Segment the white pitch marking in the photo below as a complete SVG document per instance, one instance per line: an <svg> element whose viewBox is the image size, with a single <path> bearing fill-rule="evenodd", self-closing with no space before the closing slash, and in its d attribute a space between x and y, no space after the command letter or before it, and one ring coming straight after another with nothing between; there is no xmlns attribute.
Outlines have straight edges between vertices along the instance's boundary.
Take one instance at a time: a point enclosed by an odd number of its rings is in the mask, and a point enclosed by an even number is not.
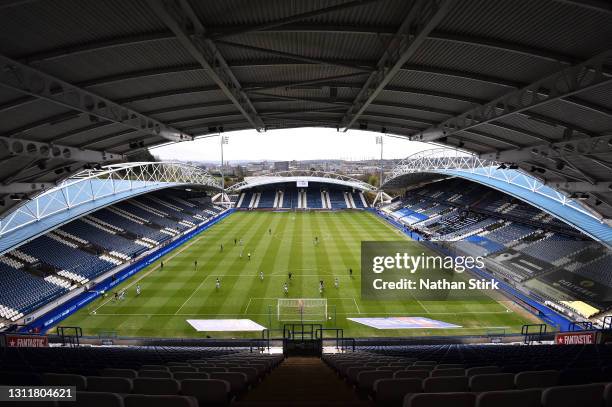
<svg viewBox="0 0 612 407"><path fill-rule="evenodd" d="M174 315L177 315L179 312L184 306L195 294L207 280L209 277L213 276L212 273L211 275L207 275L192 293L188 298L179 308L175 313Z"/></svg>
<svg viewBox="0 0 612 407"><path fill-rule="evenodd" d="M246 316L247 312L247 311L251 303L252 299L253 298L249 298L249 300L245 309L244 313Z"/></svg>
<svg viewBox="0 0 612 407"><path fill-rule="evenodd" d="M220 316L245 315L240 313L182 313L178 314L162 313L158 314L142 313L99 313L98 316L148 316L154 317L157 316ZM338 312L337 315L379 315L412 316L422 316L424 313L408 313L401 311L399 312L363 312L359 313L353 312ZM465 312L461 313L449 312L438 312L427 314L430 315L455 315L470 314L474 315L487 314L506 314L505 312L493 311L488 312L486 311L479 312L478 310L473 312ZM270 315L267 313L250 313L251 316L265 316ZM461 328L464 329L493 328L510 328L508 327L488 327Z"/></svg>
<svg viewBox="0 0 612 407"><path fill-rule="evenodd" d="M431 314L431 312L427 309L428 308L424 306L421 301L415 298L415 301L424 309L427 314Z"/></svg>
<svg viewBox="0 0 612 407"><path fill-rule="evenodd" d="M171 254L166 260L166 263L172 259L176 256L181 253L199 240L204 236L201 235L195 239L185 246L179 250ZM130 288L130 287L139 282L153 272L159 268L159 263L154 268L149 271L132 282L127 286L123 289L126 290ZM113 299L113 296L96 308L91 312L95 312Z"/></svg>
<svg viewBox="0 0 612 407"><path fill-rule="evenodd" d="M357 302L355 298L353 296L353 300L356 306L358 313L361 314L361 312Z"/></svg>

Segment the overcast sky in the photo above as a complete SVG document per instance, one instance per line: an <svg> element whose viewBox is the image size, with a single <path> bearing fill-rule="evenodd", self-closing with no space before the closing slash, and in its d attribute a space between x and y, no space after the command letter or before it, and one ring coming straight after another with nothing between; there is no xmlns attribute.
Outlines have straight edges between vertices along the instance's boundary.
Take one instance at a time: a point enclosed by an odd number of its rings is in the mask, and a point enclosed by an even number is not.
<svg viewBox="0 0 612 407"><path fill-rule="evenodd" d="M381 133L353 130L346 132L338 132L334 129L318 128L302 128L298 129L276 130L258 133L254 130L249 130L224 133L229 139L229 143L224 146L224 161L249 160L274 160L340 159L349 160L358 160L376 158L380 158L380 146L376 144L376 138ZM216 137L202 138L195 141L173 144L152 149L153 154L163 160L206 161L220 161L220 138ZM383 154L386 159L404 158L419 151L434 148L434 146L390 136L385 136Z"/></svg>

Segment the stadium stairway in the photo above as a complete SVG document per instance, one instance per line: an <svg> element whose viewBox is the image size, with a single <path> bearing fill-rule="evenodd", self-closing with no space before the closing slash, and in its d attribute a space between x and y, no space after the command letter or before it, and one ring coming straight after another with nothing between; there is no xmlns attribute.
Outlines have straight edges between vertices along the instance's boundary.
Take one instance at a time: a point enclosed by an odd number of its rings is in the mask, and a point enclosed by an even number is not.
<svg viewBox="0 0 612 407"><path fill-rule="evenodd" d="M254 389L238 402L231 405L236 407L291 406L305 407L309 406L326 407L368 407L373 405L368 401L360 399L348 384L340 379L338 375L319 358L315 357L291 357L284 360L279 367L274 370Z"/></svg>

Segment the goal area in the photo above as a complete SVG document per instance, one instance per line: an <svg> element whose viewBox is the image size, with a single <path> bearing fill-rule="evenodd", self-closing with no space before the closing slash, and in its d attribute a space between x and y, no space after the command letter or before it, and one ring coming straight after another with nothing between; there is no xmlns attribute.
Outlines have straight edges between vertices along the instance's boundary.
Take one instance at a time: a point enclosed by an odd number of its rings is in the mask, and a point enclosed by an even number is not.
<svg viewBox="0 0 612 407"><path fill-rule="evenodd" d="M278 320L282 322L288 322L323 321L327 320L327 299L315 298L279 298L277 302L277 310Z"/></svg>

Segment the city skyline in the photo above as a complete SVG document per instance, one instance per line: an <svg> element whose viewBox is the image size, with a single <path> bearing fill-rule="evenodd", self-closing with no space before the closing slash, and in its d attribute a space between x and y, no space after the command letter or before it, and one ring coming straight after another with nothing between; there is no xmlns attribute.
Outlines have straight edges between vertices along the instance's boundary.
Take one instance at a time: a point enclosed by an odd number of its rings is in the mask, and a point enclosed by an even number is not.
<svg viewBox="0 0 612 407"><path fill-rule="evenodd" d="M261 133L251 130L223 133L231 139L224 147L224 162L280 161L331 160L359 161L380 159L380 146L376 144L376 138L380 133L354 130L344 133L332 129L311 128L276 130ZM163 146L151 149L151 153L162 160L176 160L209 163L220 163L220 138L216 136L203 137L193 141ZM418 152L436 147L436 145L411 141L387 134L384 138L383 159L401 159Z"/></svg>

